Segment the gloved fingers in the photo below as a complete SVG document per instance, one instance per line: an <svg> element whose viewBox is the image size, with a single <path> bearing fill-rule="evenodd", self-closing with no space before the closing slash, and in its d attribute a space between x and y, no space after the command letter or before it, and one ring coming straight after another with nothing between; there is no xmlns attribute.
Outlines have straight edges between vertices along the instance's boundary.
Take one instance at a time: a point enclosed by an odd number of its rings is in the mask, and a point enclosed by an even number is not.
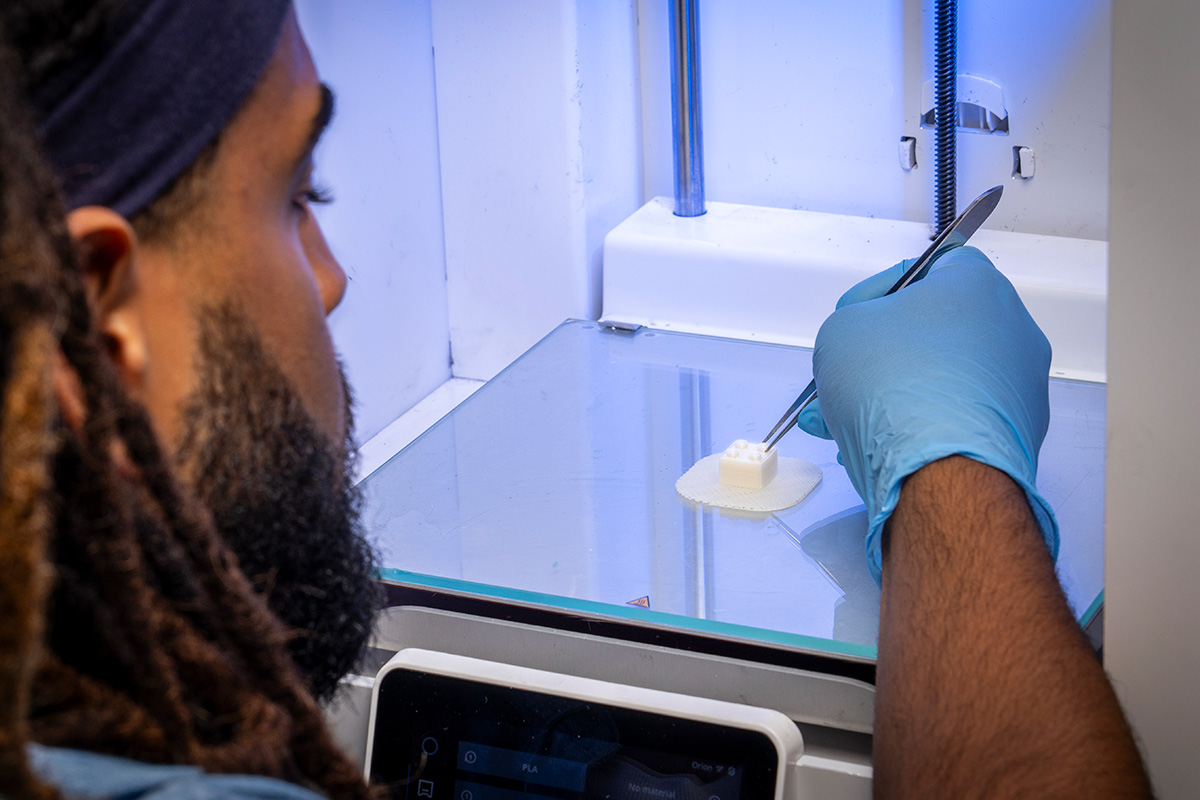
<svg viewBox="0 0 1200 800"><path fill-rule="evenodd" d="M827 427L819 405L819 399L816 399L805 408L800 414L797 421L797 427L805 432L817 437L829 440L834 439ZM837 455L837 462L841 465L846 466L840 449Z"/></svg>
<svg viewBox="0 0 1200 800"><path fill-rule="evenodd" d="M916 259L909 259L898 263L887 269L863 280L856 284L844 293L836 304L836 309L882 297L897 282L907 269L915 263Z"/></svg>
<svg viewBox="0 0 1200 800"><path fill-rule="evenodd" d="M992 262L976 247L959 245L952 247L945 247L937 253L930 269L930 274L947 267L972 265L994 269Z"/></svg>
<svg viewBox="0 0 1200 800"><path fill-rule="evenodd" d="M904 260L881 272L861 281L843 294L837 303L836 309L884 296L901 277L918 259ZM935 254L930 264L929 272L944 265L944 257L953 251L962 248L967 240L961 233L953 232Z"/></svg>
<svg viewBox="0 0 1200 800"><path fill-rule="evenodd" d="M823 398L818 397L807 407L802 411L797 420L797 427L814 436L828 440L835 441L839 448L836 457L837 463L846 468L857 490L859 490L859 484L855 477L853 467L849 465L846 457L847 447L854 447L853 443L845 438L839 440L830 428L822 407ZM835 413L843 410L838 407L837 397L835 396L825 401L832 403L831 408ZM820 350L820 340L818 336L818 353ZM860 491L861 498L867 496ZM858 463L860 459L851 459ZM821 385L818 384L818 393Z"/></svg>
<svg viewBox="0 0 1200 800"><path fill-rule="evenodd" d="M797 427L810 434L828 440L833 438L826 425L820 409L819 399L816 399L805 408L800 414L797 421Z"/></svg>
<svg viewBox="0 0 1200 800"><path fill-rule="evenodd" d="M954 249L966 246L967 238L962 234L956 231L950 234L945 241L936 252L932 260L935 263L945 255Z"/></svg>

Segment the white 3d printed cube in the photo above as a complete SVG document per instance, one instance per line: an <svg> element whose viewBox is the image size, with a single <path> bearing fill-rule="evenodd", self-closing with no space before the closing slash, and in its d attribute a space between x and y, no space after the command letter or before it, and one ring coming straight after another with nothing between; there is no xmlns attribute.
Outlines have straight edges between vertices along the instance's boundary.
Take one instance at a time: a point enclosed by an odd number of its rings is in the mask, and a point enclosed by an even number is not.
<svg viewBox="0 0 1200 800"><path fill-rule="evenodd" d="M742 438L733 443L721 456L719 462L719 481L724 485L755 489L762 489L775 477L778 467L777 451L773 449L769 451L766 443L751 444Z"/></svg>

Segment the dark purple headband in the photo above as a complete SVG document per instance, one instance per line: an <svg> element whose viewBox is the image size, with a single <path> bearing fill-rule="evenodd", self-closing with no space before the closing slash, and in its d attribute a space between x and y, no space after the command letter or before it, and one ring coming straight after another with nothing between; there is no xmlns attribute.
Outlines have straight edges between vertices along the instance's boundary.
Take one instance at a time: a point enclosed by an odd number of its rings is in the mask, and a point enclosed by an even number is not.
<svg viewBox="0 0 1200 800"><path fill-rule="evenodd" d="M152 202L184 171L228 124L257 83L276 48L290 0L148 0L135 21L78 84L47 108L34 91L43 142L62 184L68 209L92 205L108 206L129 219Z"/></svg>

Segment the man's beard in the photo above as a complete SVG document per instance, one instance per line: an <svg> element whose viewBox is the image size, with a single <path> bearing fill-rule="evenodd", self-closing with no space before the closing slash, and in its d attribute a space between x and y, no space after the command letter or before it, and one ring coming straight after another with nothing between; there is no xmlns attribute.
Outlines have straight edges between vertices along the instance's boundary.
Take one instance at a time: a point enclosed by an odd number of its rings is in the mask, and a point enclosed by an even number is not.
<svg viewBox="0 0 1200 800"><path fill-rule="evenodd" d="M349 409L344 440L335 446L320 430L277 363L265 351L249 317L231 304L199 311L200 339L199 385L184 407L184 433L176 459L197 497L210 509L217 529L238 558L243 571L294 635L289 650L315 697L324 701L334 695L339 679L356 665L370 632L379 601L375 556L359 527L359 494L353 485Z"/></svg>

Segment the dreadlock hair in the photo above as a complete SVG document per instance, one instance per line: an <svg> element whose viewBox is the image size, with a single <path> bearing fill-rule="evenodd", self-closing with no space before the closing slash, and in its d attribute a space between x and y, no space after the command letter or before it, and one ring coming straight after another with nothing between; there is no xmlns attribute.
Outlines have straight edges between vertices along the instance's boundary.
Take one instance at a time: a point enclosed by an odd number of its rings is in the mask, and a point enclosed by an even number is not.
<svg viewBox="0 0 1200 800"><path fill-rule="evenodd" d="M366 798L374 794L332 740L319 710L287 654L284 630L246 580L204 509L175 479L143 409L125 395L96 333L55 183L36 144L31 115L23 98L21 64L0 30L0 256L0 795L11 800L57 797L30 769L25 746L34 741L157 762L195 764L213 772L251 773L282 778L337 797ZM59 418L54 382L78 382L86 411L82 430L73 430ZM7 5L0 26L8 25Z"/></svg>

